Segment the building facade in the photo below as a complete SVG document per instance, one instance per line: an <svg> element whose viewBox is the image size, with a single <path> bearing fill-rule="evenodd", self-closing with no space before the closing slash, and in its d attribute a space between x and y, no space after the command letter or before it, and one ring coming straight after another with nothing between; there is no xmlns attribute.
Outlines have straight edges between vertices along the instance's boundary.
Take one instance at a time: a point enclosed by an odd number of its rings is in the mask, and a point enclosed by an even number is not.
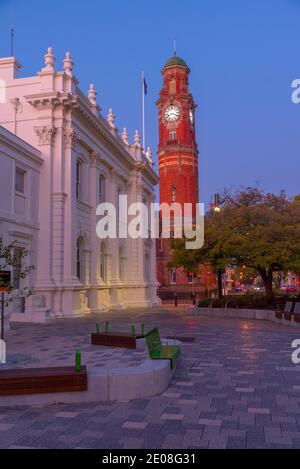
<svg viewBox="0 0 300 469"><path fill-rule="evenodd" d="M199 201L198 172L198 151L195 128L195 115L196 105L192 95L189 90L189 78L190 70L184 60L174 55L167 62L162 70L163 84L157 103L159 124L159 140L158 151L160 190L160 204L180 204L183 213L191 218L192 222L195 221L196 206ZM169 269L168 264L171 258L170 240L162 237L158 243L157 250L158 278L160 285L160 294L162 298L171 297L175 293L195 294L205 293L206 289L208 294L215 286L215 275L210 268L201 265L196 275L192 272L185 274L183 269ZM189 214L184 213L183 206L187 203L191 204L192 210ZM171 237L175 234L171 231Z"/></svg>
<svg viewBox="0 0 300 469"><path fill-rule="evenodd" d="M0 126L0 234L2 237L5 245L15 242L14 254L18 255L18 249L33 250L28 261L35 266L37 260L35 247L37 246L38 231L39 195L39 183L43 162L40 151L25 142L4 128ZM5 309L6 315L12 317L16 314L24 313L25 305L23 299L17 299ZM22 282L18 277L16 273L12 271L13 277L13 282L15 289L19 289ZM32 275L27 286L32 287ZM1 258L0 264L3 265Z"/></svg>
<svg viewBox="0 0 300 469"><path fill-rule="evenodd" d="M97 206L103 202L109 202L115 206L118 215L119 195L127 195L129 205L134 202L142 202L148 205L154 200L154 186L159 182L153 167L150 150L145 154L141 146L138 131L134 137L134 143L130 145L126 129L119 135L112 109L104 119L97 101L95 87L91 85L87 95L83 94L73 73L73 62L69 52L63 61L62 70L56 72L54 52L49 48L44 60L44 66L34 77L18 78L20 66L15 58L0 58L0 80L5 83L5 98L0 105L0 124L12 134L23 140L25 146L30 145L38 160L38 182L32 179L26 165L21 171L25 190L34 192L25 194L26 200L34 198L34 232L30 246L33 252L35 269L31 276L30 282L34 288L34 295L26 301L25 312L15 312L11 319L23 321L44 321L49 317L75 316L104 311L113 308L139 307L157 304L156 249L154 240L149 239L98 239L96 232L97 218L96 214ZM7 221L1 218L0 234L6 232ZM18 222L18 216L13 212L12 219ZM5 176L1 166L1 183ZM13 232L5 237L14 238Z"/></svg>

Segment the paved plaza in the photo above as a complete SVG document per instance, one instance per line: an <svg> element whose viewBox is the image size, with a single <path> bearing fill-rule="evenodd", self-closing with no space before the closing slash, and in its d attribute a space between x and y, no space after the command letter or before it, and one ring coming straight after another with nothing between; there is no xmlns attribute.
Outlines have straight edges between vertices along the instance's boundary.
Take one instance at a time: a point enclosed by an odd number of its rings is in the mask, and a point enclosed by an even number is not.
<svg viewBox="0 0 300 469"><path fill-rule="evenodd" d="M146 330L157 324L162 337L172 336L182 339L182 358L168 389L163 394L156 397L126 402L67 404L40 406L0 407L0 448L150 448L300 448L300 367L291 363L292 340L300 337L300 330L264 321L250 321L193 317L183 309L164 309L116 311L93 317L57 321L44 325L15 325L6 335L9 366L25 367L39 366L39 363L56 364L71 359L74 350L79 347L83 353L83 363L86 356L96 366L106 366L111 353L110 349L101 348L101 357L92 350L89 344L89 335L95 328L95 322L109 320L113 328L130 331L131 325L145 323ZM135 366L142 358L139 351L122 350L117 353L116 364Z"/></svg>

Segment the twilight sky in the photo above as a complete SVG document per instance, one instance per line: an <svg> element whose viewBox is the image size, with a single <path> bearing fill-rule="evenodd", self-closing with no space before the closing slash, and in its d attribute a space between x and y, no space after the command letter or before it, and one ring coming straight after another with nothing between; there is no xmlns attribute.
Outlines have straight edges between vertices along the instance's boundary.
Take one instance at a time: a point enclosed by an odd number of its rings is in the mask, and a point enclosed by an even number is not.
<svg viewBox="0 0 300 469"><path fill-rule="evenodd" d="M132 140L135 128L141 129L141 70L145 71L148 88L146 104L147 143L156 153L158 126L155 102L161 85L160 69L172 53L173 39L177 39L177 55L185 59L191 69L190 88L198 105L197 114L197 138L200 152L199 161L200 190L201 200L209 204L212 194L226 188L259 183L263 189L276 192L284 188L291 195L300 192L300 104L296 105L291 102L291 82L300 76L299 32L300 16L300 0L113 0L0 0L0 57L8 56L10 49L9 32L13 21L16 30L15 55L23 65L22 76L34 75L43 65L43 58L48 46L52 46L57 59L56 68L60 70L65 51L70 50L75 64L74 73L79 80L81 89L86 92L91 82L95 84L103 114L112 106L120 131L126 125Z"/></svg>

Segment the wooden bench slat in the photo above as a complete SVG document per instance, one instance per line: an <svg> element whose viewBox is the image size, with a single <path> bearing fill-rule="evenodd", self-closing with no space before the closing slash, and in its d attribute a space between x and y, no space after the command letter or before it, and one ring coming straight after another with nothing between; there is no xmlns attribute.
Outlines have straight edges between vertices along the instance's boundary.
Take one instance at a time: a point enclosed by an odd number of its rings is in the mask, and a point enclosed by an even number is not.
<svg viewBox="0 0 300 469"><path fill-rule="evenodd" d="M106 346L126 348L135 349L136 347L136 338L127 333L121 333L117 332L115 333L103 333L97 334L95 333L91 335L91 341L92 345L102 345Z"/></svg>
<svg viewBox="0 0 300 469"><path fill-rule="evenodd" d="M35 378L33 379L28 378L24 379L16 380L12 381L8 380L0 380L0 389L9 388L7 387L15 388L23 385L27 387L42 386L46 386L50 385L53 387L57 387L65 385L71 385L76 384L80 385L86 382L85 377L80 378L79 380L76 376L72 379L66 379L58 381L51 379L44 380L42 381Z"/></svg>
<svg viewBox="0 0 300 469"><path fill-rule="evenodd" d="M74 367L36 368L1 370L0 373L0 396L7 395L36 394L58 392L68 392L87 391L87 371L86 366L83 366L80 372L76 372Z"/></svg>
<svg viewBox="0 0 300 469"><path fill-rule="evenodd" d="M86 373L86 366L82 366L80 372L76 372L74 366L69 366L65 367L60 367L38 368L23 368L4 370L0 370L0 378L7 375L8 377L13 376L17 377L18 376L47 376L72 375L75 373L78 375Z"/></svg>
<svg viewBox="0 0 300 469"><path fill-rule="evenodd" d="M82 392L87 390L87 386L65 386L62 388L44 387L46 388L24 388L8 389L0 390L0 396L18 395L39 394L51 393L70 392Z"/></svg>

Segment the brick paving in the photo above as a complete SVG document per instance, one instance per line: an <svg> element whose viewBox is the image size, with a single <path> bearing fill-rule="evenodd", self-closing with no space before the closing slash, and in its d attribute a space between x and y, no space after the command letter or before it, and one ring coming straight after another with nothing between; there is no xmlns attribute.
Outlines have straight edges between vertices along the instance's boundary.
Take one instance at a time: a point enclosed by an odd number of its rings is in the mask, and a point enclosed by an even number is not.
<svg viewBox="0 0 300 469"><path fill-rule="evenodd" d="M100 402L38 406L0 407L0 448L159 448L300 448L300 367L291 362L291 342L299 337L300 331L268 322L191 317L182 309L169 309L136 310L106 313L96 319L102 323L109 319L113 327L129 331L131 325L145 323L147 330L155 324L159 327L162 337L170 335L192 337L196 340L182 343L182 358L168 389L161 396L124 402ZM89 347L85 338L94 329L95 317L61 320L45 325L17 325L7 335L7 347L12 366L38 366L41 348L50 364L51 350L51 336L56 346L53 352L55 359L67 356L80 345ZM139 362L140 358L131 356L129 351L123 351L116 361L131 363ZM105 357L98 358L92 354L92 361L106 367Z"/></svg>

